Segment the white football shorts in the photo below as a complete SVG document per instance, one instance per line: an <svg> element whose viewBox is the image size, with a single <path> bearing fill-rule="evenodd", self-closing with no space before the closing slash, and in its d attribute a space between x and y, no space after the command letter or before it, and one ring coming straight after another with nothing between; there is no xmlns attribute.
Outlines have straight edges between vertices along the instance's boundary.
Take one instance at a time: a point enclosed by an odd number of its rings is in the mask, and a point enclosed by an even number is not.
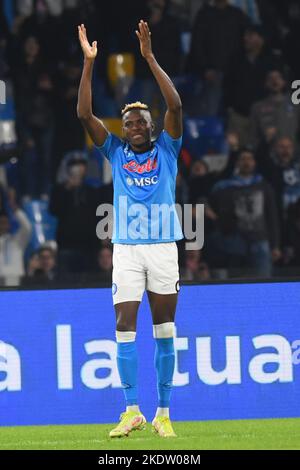
<svg viewBox="0 0 300 470"><path fill-rule="evenodd" d="M114 244L113 251L113 267L112 283L113 304L129 301L141 301L143 294L145 290L160 294L173 294L179 291L178 249L175 242L165 242L167 243L147 244L139 244L135 245L127 244Z"/></svg>

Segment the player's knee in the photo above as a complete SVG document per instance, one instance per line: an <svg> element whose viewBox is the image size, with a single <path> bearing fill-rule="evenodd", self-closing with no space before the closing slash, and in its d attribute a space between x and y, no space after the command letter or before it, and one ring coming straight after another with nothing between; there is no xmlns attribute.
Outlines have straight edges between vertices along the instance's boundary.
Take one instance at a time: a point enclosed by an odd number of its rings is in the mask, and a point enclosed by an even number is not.
<svg viewBox="0 0 300 470"><path fill-rule="evenodd" d="M153 337L157 339L168 338L173 338L174 336L175 326L174 322L164 322L166 323L156 324L158 325L153 325Z"/></svg>
<svg viewBox="0 0 300 470"><path fill-rule="evenodd" d="M117 318L116 326L116 330L121 331L121 332L124 331L124 332L129 331L135 331L136 329L135 324L132 322L127 318L124 318L123 316Z"/></svg>

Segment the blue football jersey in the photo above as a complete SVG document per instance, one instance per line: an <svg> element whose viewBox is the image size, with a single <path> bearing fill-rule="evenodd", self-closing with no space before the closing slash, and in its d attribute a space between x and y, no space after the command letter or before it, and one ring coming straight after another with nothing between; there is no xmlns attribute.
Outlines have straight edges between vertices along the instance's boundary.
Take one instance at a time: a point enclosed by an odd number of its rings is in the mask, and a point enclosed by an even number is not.
<svg viewBox="0 0 300 470"><path fill-rule="evenodd" d="M183 238L182 232L175 206L175 195L177 168L177 161L183 138L173 139L166 131L162 131L150 150L144 153L134 153L127 143L110 133L102 146L98 148L103 156L107 158L111 164L114 190L114 224L112 242L127 244L144 244L176 241Z"/></svg>

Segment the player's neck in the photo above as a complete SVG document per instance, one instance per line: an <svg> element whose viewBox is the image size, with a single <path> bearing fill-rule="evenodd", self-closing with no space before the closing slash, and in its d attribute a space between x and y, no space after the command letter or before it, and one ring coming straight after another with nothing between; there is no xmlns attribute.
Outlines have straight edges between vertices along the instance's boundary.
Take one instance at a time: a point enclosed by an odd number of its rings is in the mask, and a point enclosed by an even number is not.
<svg viewBox="0 0 300 470"><path fill-rule="evenodd" d="M150 142L145 142L145 143L139 146L134 146L136 145L129 144L133 152L137 154L141 154L151 150L152 148L152 143Z"/></svg>

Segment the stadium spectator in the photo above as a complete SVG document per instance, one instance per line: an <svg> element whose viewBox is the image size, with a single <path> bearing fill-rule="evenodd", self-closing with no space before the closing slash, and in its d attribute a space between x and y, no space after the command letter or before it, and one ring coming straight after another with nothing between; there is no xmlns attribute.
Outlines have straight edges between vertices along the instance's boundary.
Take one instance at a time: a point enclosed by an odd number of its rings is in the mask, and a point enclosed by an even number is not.
<svg viewBox="0 0 300 470"><path fill-rule="evenodd" d="M224 73L228 73L228 69L233 58L240 55L242 37L249 20L247 17L239 8L229 5L228 0L215 0L213 5L205 5L199 12L197 16L193 27L191 49L188 62L188 72L192 73L199 81L200 89L200 95L197 100L197 106L199 106L198 114L210 115L214 115L219 112L223 79Z"/></svg>
<svg viewBox="0 0 300 470"><path fill-rule="evenodd" d="M218 229L215 234L215 247L219 252L224 266L231 268L247 269L246 273L264 277L272 276L272 260L277 261L280 256L279 245L279 227L277 210L273 190L260 174L256 173L256 164L253 152L248 149L241 149L236 166L236 171L232 178L218 182L213 189L209 202L211 207L215 214L218 225ZM243 271L239 271L240 276Z"/></svg>
<svg viewBox="0 0 300 470"><path fill-rule="evenodd" d="M287 235L285 251L288 257L287 261L292 265L299 267L300 265L300 199L295 203L290 205L288 211L287 224L289 228Z"/></svg>
<svg viewBox="0 0 300 470"><path fill-rule="evenodd" d="M275 193L280 220L282 236L282 244L284 245L288 237L289 227L287 220L289 206L297 202L300 198L300 163L295 154L295 147L290 137L281 137L275 142L274 150L270 152L268 146L262 146L259 150L259 157L258 159L260 171L273 188Z"/></svg>
<svg viewBox="0 0 300 470"><path fill-rule="evenodd" d="M113 187L112 182L104 184L98 189L98 205L104 203L113 204Z"/></svg>
<svg viewBox="0 0 300 470"><path fill-rule="evenodd" d="M195 18L199 11L209 0L189 0L189 3L185 0L170 0L170 14L180 20L180 21L186 28L191 27L194 22Z"/></svg>
<svg viewBox="0 0 300 470"><path fill-rule="evenodd" d="M17 128L22 150L20 172L21 170L21 184L23 196L45 197L49 194L51 180L54 122L54 100L55 96L53 80L48 65L44 63L41 54L39 41L32 36L26 39L24 43L21 57L14 74L15 80L16 101L17 113Z"/></svg>
<svg viewBox="0 0 300 470"><path fill-rule="evenodd" d="M295 146L291 138L283 136L277 139L275 144L273 148L269 149L270 156L273 161L278 163L280 161L285 165L293 160L299 162L299 155L296 153Z"/></svg>
<svg viewBox="0 0 300 470"><path fill-rule="evenodd" d="M214 231L217 217L209 204L209 199L211 191L215 184L222 179L230 177L234 169L237 159L239 142L237 136L233 134L227 134L227 140L229 153L226 164L222 171L210 171L205 160L196 160L192 165L190 175L188 182L189 192L189 202L192 204L204 204L204 220L205 242L203 250L206 259L211 265L215 264L215 250L211 240L211 235ZM193 212L195 215L195 208L193 208Z"/></svg>
<svg viewBox="0 0 300 470"><path fill-rule="evenodd" d="M27 265L26 272L26 276L30 277L30 278L34 276L36 271L40 269L40 262L38 252L33 252L35 253L32 253L28 260Z"/></svg>
<svg viewBox="0 0 300 470"><path fill-rule="evenodd" d="M53 281L57 280L57 276L56 253L51 247L45 246L40 248L37 252L33 253L28 263L27 274L22 283L23 285L46 284Z"/></svg>
<svg viewBox="0 0 300 470"><path fill-rule="evenodd" d="M233 6L240 8L250 19L252 24L260 24L261 22L260 16L259 7L256 0L229 0L229 3Z"/></svg>
<svg viewBox="0 0 300 470"><path fill-rule="evenodd" d="M61 58L61 51L64 50L64 44L62 40L63 27L60 22L59 10L51 7L58 1L56 0L40 0L32 2L27 0L19 2L19 11L20 15L16 18L17 22L17 26L16 31L18 40L22 43L27 37L32 36L36 37L43 51L43 56L47 61L55 63Z"/></svg>
<svg viewBox="0 0 300 470"><path fill-rule="evenodd" d="M209 267L207 263L205 262L201 262L199 263L198 274L198 279L200 282L205 281L209 281L211 278L211 272Z"/></svg>
<svg viewBox="0 0 300 470"><path fill-rule="evenodd" d="M8 39L9 35L9 30L6 18L4 12L3 8L0 8L0 41L5 41Z"/></svg>
<svg viewBox="0 0 300 470"><path fill-rule="evenodd" d="M182 280L194 280L197 276L200 261L201 257L201 252L198 250L190 250L186 252L185 260L185 264L184 268L181 273L181 276L180 276Z"/></svg>
<svg viewBox="0 0 300 470"><path fill-rule="evenodd" d="M289 137L295 143L299 132L300 108L292 104L290 93L287 90L287 83L281 71L277 70L272 70L267 74L266 81L266 89L269 95L264 99L254 104L251 113L251 142L255 147L262 141L272 143L282 136Z"/></svg>
<svg viewBox="0 0 300 470"><path fill-rule="evenodd" d="M208 203L210 193L214 185L218 180L218 173L209 171L207 164L204 160L197 160L192 165L190 175L188 182L189 192L189 204L204 204L204 232L205 244L203 249L206 256L210 259L211 253L210 234L214 227L215 223L215 215ZM193 220L195 220L195 215L196 213L195 206L193 206Z"/></svg>
<svg viewBox="0 0 300 470"><path fill-rule="evenodd" d="M189 189L185 180L182 173L179 171L176 178L176 203L180 204L182 206L190 201L189 200Z"/></svg>
<svg viewBox="0 0 300 470"><path fill-rule="evenodd" d="M291 2L288 9L288 23L287 25L288 31L284 39L283 52L286 61L291 71L291 76L292 80L298 80L300 76L300 65L299 61L300 51L300 9L299 2L296 0Z"/></svg>
<svg viewBox="0 0 300 470"><path fill-rule="evenodd" d="M178 22L168 14L168 4L167 0L147 0L147 9L146 18L152 33L152 48L158 62L170 77L176 77L180 73L182 64L181 62L182 56L180 38L180 30ZM138 48L138 44L135 40L134 44L135 60L135 73L136 79L129 94L129 101L135 101L140 100L146 103L154 111L154 115L156 119L157 133L161 130L165 105L162 96L149 68L143 59ZM126 29L126 36L128 34Z"/></svg>
<svg viewBox="0 0 300 470"><path fill-rule="evenodd" d="M262 25L270 47L274 50L280 51L282 47L282 39L284 34L286 34L287 30L284 18L287 7L287 3L291 0L287 0L287 2L283 2L280 0L256 0L258 8L261 21L260 24Z"/></svg>
<svg viewBox="0 0 300 470"><path fill-rule="evenodd" d="M58 96L57 117L56 121L57 125L57 159L55 167L57 167L64 154L70 151L83 149L85 145L85 134L79 121L76 114L77 94L81 73L81 69L77 59L74 58L67 61L60 72L58 82L57 90Z"/></svg>
<svg viewBox="0 0 300 470"><path fill-rule="evenodd" d="M193 28L189 69L196 74L204 73L208 80L216 76L216 72L226 72L230 63L233 58L240 53L241 41L244 31L249 22L248 17L238 8L229 5L228 0L215 0L213 5L205 5L199 12L197 16Z"/></svg>
<svg viewBox="0 0 300 470"><path fill-rule="evenodd" d="M252 105L256 102L264 98L265 92L265 79L268 72L272 70L277 70L281 68L281 63L277 56L268 50L265 43L265 37L263 28L257 25L248 27L244 35L244 48L243 53L234 57L224 81L225 101L226 108L229 108L229 119L228 126L229 130L238 133L242 146L250 144L250 120L249 118Z"/></svg>
<svg viewBox="0 0 300 470"><path fill-rule="evenodd" d="M38 276L39 280L51 281L55 280L56 274L56 253L52 248L48 247L41 247L38 252L39 262L39 269L35 272L35 276Z"/></svg>
<svg viewBox="0 0 300 470"><path fill-rule="evenodd" d="M97 263L98 267L97 278L98 282L112 282L112 252L111 248L107 246L103 246L99 251L97 255Z"/></svg>
<svg viewBox="0 0 300 470"><path fill-rule="evenodd" d="M13 208L13 216L18 225L16 231L12 234L12 221L6 212L0 212L0 277L3 278L6 285L18 285L22 276L24 275L24 253L30 238L31 230L30 222L24 212L15 205Z"/></svg>
<svg viewBox="0 0 300 470"><path fill-rule="evenodd" d="M180 31L178 22L173 18L168 15L168 4L167 0L147 0L147 8L148 12L147 16L147 20L152 32L152 45L153 51L156 55L157 59L162 65L168 75L175 76L179 74L180 70L181 47L180 44ZM138 49L136 51L136 76L141 79L152 79L151 74L142 59ZM152 105L150 101L148 105Z"/></svg>
<svg viewBox="0 0 300 470"><path fill-rule="evenodd" d="M57 224L58 264L60 273L81 273L90 270L94 266L93 259L96 241L96 208L99 202L98 197L98 190L89 186L85 181L87 169L87 160L82 158L75 158L68 162L68 174L65 183L55 185L52 192L50 200L49 209L50 213L57 217Z"/></svg>
<svg viewBox="0 0 300 470"><path fill-rule="evenodd" d="M197 160L193 162L190 173L189 182L189 186L190 198L189 202L193 204L198 203L207 203L208 197L214 185L221 179L225 179L231 175L234 169L236 163L238 152L239 143L238 136L232 133L227 134L228 155L227 160L224 168L220 171L209 171L208 163L204 160ZM207 204L205 210L208 208Z"/></svg>
<svg viewBox="0 0 300 470"><path fill-rule="evenodd" d="M199 282L207 280L211 278L210 270L207 263L202 260L202 254L200 250L187 250L185 260L185 265L181 273L181 279L187 281L197 281Z"/></svg>
<svg viewBox="0 0 300 470"><path fill-rule="evenodd" d="M7 211L6 212L7 197L4 184L5 182L5 178L2 179L4 179L3 183L1 180L0 183L0 213L6 213Z"/></svg>
<svg viewBox="0 0 300 470"><path fill-rule="evenodd" d="M1 8L0 10L0 77L1 79L5 78L8 74L7 53L7 47L9 36L9 31L7 25L5 21L4 15L1 15Z"/></svg>
<svg viewBox="0 0 300 470"><path fill-rule="evenodd" d="M213 173L209 173L208 164L203 160L197 160L192 163L189 179L189 189L190 203L204 202L206 199L216 181L215 180L215 176Z"/></svg>
<svg viewBox="0 0 300 470"><path fill-rule="evenodd" d="M63 10L63 0L44 0L37 2L33 0L16 0L16 9L18 14L22 16L29 17L35 12L35 8L39 9L48 8L51 15L60 15ZM77 0L72 0L75 1Z"/></svg>

